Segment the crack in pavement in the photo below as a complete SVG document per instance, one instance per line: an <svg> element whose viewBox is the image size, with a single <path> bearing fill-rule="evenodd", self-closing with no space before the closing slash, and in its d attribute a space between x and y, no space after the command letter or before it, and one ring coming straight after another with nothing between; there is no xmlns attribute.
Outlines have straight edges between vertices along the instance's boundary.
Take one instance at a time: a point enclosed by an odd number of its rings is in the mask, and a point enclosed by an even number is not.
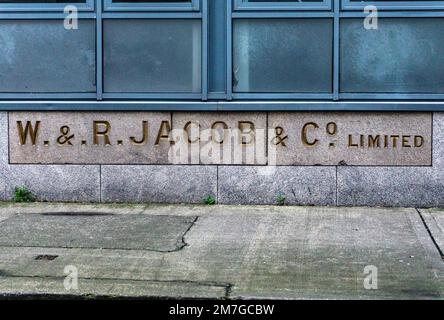
<svg viewBox="0 0 444 320"><path fill-rule="evenodd" d="M182 235L180 241L180 245L179 243L176 247L176 249L168 251L166 252L175 252L180 251L189 245L185 240L185 238L188 233L193 227L197 222L199 218L199 216L196 216L189 226Z"/></svg>
<svg viewBox="0 0 444 320"><path fill-rule="evenodd" d="M147 283L174 284L182 284L200 287L214 287L223 289L223 294L217 299L230 299L233 284L229 283L212 281L175 280L163 280L141 279L115 278L89 277L78 277L79 281L83 280L102 281L114 281L118 283L132 282ZM49 292L43 293L20 294L12 293L12 294L0 292L0 296L3 297L38 298L44 299L54 297L60 299L67 298L67 299L75 297L89 299L91 295L86 292L78 295L50 293ZM190 231L196 224L200 216L195 216L186 229L180 236L177 241L175 249L167 251L151 250L140 250L143 251L152 251L164 253L177 252L182 250L186 247L190 245L186 240L186 237ZM43 280L48 279L61 281L65 280L65 276L30 275L13 274L0 270L0 278L7 280L8 278L27 279L38 279ZM111 287L102 294L98 295L93 295L94 298L101 298L105 299L110 298L126 298L123 296L117 296L111 293L113 289L111 288L117 284L111 284ZM85 248L74 248L52 247L55 249L87 249ZM149 298L161 298L165 299L166 298L154 295ZM97 249L100 250L121 250L119 249ZM132 249L125 249L129 251L139 251ZM10 246L15 248L18 246ZM143 297L148 297L148 295Z"/></svg>
<svg viewBox="0 0 444 320"><path fill-rule="evenodd" d="M225 299L230 299L231 297L232 291L234 287L234 284L229 283L225 288Z"/></svg>
<svg viewBox="0 0 444 320"><path fill-rule="evenodd" d="M442 260L444 261L444 253L438 244L432 232L427 224L425 219L421 212L418 208L415 208L415 209L419 216L426 230L434 245L438 251L440 255Z"/></svg>
<svg viewBox="0 0 444 320"><path fill-rule="evenodd" d="M85 246L79 247L66 246L34 245L14 245L0 244L0 248L35 248L58 249L65 249L74 250L78 249L99 250L106 250L111 251L115 250L126 251L142 251L146 252L167 253L171 253L178 252L182 250L189 245L185 240L185 238L188 233L193 227L197 222L200 216L195 216L193 220L189 224L185 231L180 235L179 239L177 239L174 249L167 250L155 249L149 249L119 248L120 247L108 248L101 248ZM22 215L18 213L12 216L0 221L0 225L5 222L14 216ZM36 213L39 215L50 215L47 213ZM83 217L86 213L80 213ZM104 214L99 213L98 216L102 216ZM78 213L70 215L74 216ZM118 215L116 214L110 214L113 215Z"/></svg>

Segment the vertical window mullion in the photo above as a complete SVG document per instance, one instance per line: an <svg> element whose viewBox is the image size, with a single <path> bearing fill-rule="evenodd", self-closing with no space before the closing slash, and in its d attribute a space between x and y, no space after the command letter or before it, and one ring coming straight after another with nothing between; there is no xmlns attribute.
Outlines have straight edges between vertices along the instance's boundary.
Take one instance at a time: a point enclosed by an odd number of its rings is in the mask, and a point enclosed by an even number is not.
<svg viewBox="0 0 444 320"><path fill-rule="evenodd" d="M103 0L96 0L96 86L97 100L102 100L103 94L103 19L102 21Z"/></svg>
<svg viewBox="0 0 444 320"><path fill-rule="evenodd" d="M227 53L226 57L227 63L227 70L226 81L227 85L226 89L227 93L227 100L231 101L233 93L233 78L232 80L233 74L233 19L232 15L233 9L232 4L232 0L228 0L227 5L227 43Z"/></svg>
<svg viewBox="0 0 444 320"><path fill-rule="evenodd" d="M334 1L333 5L334 15L333 46L334 50L333 55L333 69L334 67L333 74L333 100L339 100L340 84L340 62L341 64L340 57L340 5L338 2Z"/></svg>
<svg viewBox="0 0 444 320"><path fill-rule="evenodd" d="M202 73L201 79L202 83L201 85L202 95L202 100L205 101L208 99L208 57L209 53L208 42L209 42L208 35L208 0L202 0L202 27L201 36L202 40L201 49L202 47L201 61L202 67L201 65Z"/></svg>

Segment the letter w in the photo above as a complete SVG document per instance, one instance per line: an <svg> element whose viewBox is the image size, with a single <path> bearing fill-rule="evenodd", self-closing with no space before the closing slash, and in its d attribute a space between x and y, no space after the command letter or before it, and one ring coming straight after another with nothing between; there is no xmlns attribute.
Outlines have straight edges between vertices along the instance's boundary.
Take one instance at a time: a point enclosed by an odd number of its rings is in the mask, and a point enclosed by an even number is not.
<svg viewBox="0 0 444 320"><path fill-rule="evenodd" d="M22 121L17 121L17 125L20 142L21 146L26 144L28 135L29 135L33 146L34 145L36 144L36 139L37 137L40 124L40 121L36 121L35 126L34 128L30 121L26 122L25 128L23 128L23 126Z"/></svg>
<svg viewBox="0 0 444 320"><path fill-rule="evenodd" d="M274 305L265 305L261 306L263 307L263 309L265 315L269 314L272 315L274 311Z"/></svg>

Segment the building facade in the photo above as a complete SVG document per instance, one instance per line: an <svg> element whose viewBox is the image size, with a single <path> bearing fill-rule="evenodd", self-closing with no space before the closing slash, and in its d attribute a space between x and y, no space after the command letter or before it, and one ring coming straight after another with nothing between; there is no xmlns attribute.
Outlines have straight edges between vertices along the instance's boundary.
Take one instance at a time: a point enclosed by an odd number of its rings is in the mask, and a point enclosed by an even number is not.
<svg viewBox="0 0 444 320"><path fill-rule="evenodd" d="M262 204L439 207L444 203L444 1L396 1L320 0L295 1L249 0L0 0L0 199L9 200L15 187L25 186L43 201L199 203L210 196L222 204Z"/></svg>

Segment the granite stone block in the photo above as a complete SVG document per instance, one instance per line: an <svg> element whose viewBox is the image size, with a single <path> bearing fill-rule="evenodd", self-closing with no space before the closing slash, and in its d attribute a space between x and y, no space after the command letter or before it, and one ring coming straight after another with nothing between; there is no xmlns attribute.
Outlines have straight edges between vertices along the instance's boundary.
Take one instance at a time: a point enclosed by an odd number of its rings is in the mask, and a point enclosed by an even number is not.
<svg viewBox="0 0 444 320"><path fill-rule="evenodd" d="M100 166L65 165L10 165L8 157L8 116L6 112L0 112L0 200L10 200L13 194L14 188L20 186L25 186L37 196L37 200L42 201L100 202Z"/></svg>
<svg viewBox="0 0 444 320"><path fill-rule="evenodd" d="M168 164L168 151L170 147L171 114L167 112L11 112L9 116L10 162L22 164L160 164Z"/></svg>
<svg viewBox="0 0 444 320"><path fill-rule="evenodd" d="M363 205L367 206L440 207L444 207L444 113L433 113L433 167L350 167L344 166L338 167L338 205L351 206L358 206Z"/></svg>
<svg viewBox="0 0 444 320"><path fill-rule="evenodd" d="M266 113L260 112L255 113L237 112L221 112L217 113L199 112L178 112L173 114L173 126L176 131L172 140L183 142L182 147L186 155L184 158L186 164L195 164L254 165L262 165L267 163L266 141L267 131L267 117Z"/></svg>
<svg viewBox="0 0 444 320"><path fill-rule="evenodd" d="M337 112L270 112L268 123L270 133L268 138L269 148L269 159L275 152L277 165L388 165L404 166L421 165L430 166L432 159L432 113L411 113Z"/></svg>
<svg viewBox="0 0 444 320"><path fill-rule="evenodd" d="M280 166L276 167L238 166L220 166L218 180L219 184L219 191L218 196L220 204L264 204L271 205L278 204L278 196L285 197L285 204L294 205L335 205L336 201L336 169L333 167L300 167Z"/></svg>
<svg viewBox="0 0 444 320"><path fill-rule="evenodd" d="M102 166L102 201L107 202L125 202L138 203L142 202L155 203L201 203L205 197L211 196L216 197L217 191L217 166L192 166L154 165L152 166Z"/></svg>

